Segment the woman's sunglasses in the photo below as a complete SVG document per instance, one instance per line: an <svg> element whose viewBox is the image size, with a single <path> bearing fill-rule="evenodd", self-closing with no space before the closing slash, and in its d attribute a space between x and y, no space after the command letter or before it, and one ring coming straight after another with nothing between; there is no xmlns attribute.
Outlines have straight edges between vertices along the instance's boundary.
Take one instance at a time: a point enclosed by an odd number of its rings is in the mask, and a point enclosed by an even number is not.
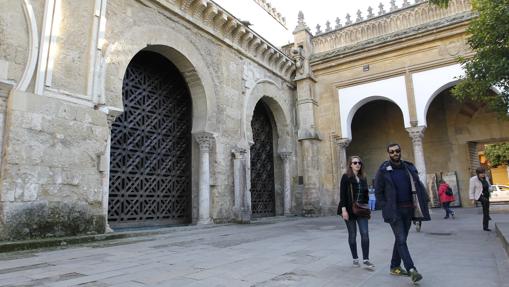
<svg viewBox="0 0 509 287"><path fill-rule="evenodd" d="M362 162L358 161L352 161L352 164L355 165L362 165Z"/></svg>

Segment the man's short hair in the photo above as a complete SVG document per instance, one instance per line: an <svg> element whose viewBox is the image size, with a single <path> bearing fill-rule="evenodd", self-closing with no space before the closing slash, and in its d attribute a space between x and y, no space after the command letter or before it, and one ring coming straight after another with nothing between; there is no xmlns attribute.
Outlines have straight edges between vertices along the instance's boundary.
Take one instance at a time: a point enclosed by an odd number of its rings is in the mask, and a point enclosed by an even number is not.
<svg viewBox="0 0 509 287"><path fill-rule="evenodd" d="M389 152L389 148L395 146L399 146L397 147L401 149L401 146L397 143L391 143L389 144L388 144L386 149L387 151L388 152Z"/></svg>
<svg viewBox="0 0 509 287"><path fill-rule="evenodd" d="M482 173L485 173L485 168L483 167L477 167L475 171L476 173L476 175L478 175Z"/></svg>

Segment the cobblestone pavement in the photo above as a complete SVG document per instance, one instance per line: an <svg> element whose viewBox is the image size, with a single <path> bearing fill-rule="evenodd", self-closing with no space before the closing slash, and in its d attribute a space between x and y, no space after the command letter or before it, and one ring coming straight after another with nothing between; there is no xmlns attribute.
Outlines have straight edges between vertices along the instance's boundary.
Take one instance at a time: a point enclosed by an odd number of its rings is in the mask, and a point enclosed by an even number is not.
<svg viewBox="0 0 509 287"><path fill-rule="evenodd" d="M290 286L411 286L409 278L392 276L388 273L393 237L388 224L383 223L380 211L376 211L370 223L371 259L376 266L375 271L352 267L345 224L336 217L306 218L299 217L264 219L248 225L218 225L180 229L175 227L171 232L150 237L141 237L47 250L7 253L0 254L0 286L119 286L126 287L157 286L251 286L255 287ZM441 210L433 209L433 221L423 223L422 231L418 233L413 228L409 237L410 250L416 265L424 277L419 286L454 286L469 287L509 286L509 269L508 258L495 232L482 231L480 209L456 209L457 219L443 220ZM492 214L494 222L509 222L509 214Z"/></svg>

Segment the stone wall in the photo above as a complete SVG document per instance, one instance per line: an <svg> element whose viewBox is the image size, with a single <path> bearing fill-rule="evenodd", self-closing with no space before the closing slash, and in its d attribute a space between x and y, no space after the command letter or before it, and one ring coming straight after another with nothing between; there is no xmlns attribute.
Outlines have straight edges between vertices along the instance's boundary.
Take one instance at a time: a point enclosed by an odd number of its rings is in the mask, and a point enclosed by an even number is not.
<svg viewBox="0 0 509 287"><path fill-rule="evenodd" d="M123 110L122 95L122 82L127 65L136 53L144 49L160 53L177 66L188 85L193 103L193 133L208 132L215 136L210 149L210 186L211 218L218 223L234 220L233 167L232 149L239 146L250 148L250 118L257 102L264 99L274 116L276 185L278 214L283 214L282 198L283 172L279 150L295 153L294 116L294 89L289 77L292 71L292 61L264 40L255 35L235 18L210 1L201 1L205 6L182 6L174 1L125 1L115 0L72 3L64 1L55 10L52 21L59 25L52 32L48 65L42 69L43 74L33 71L31 85L21 90L16 85L20 80L29 61L29 19L24 16L24 7L21 2L1 0L0 4L8 9L0 10L0 36L7 41L0 42L0 80L11 88L5 110L4 156L2 163L0 202L1 213L0 236L14 234L15 228L27 233L26 224L39 224L40 228L25 237L41 237L90 232L104 232L107 223L108 161L107 146L111 122ZM193 139L192 154L192 205L193 223L198 220L198 178L200 161L198 144ZM61 226L57 219L67 216L69 212L76 212L92 220L93 226L85 230L80 226ZM32 9L38 33L43 30L44 1L27 1ZM53 221L54 232L46 223L34 221L34 216L42 214ZM24 218L25 222L10 221L13 217ZM99 23L106 19L104 35ZM295 174L295 161L291 160L291 173ZM98 3L107 3L104 9L98 11ZM208 21L210 16L218 15L215 21Z"/></svg>

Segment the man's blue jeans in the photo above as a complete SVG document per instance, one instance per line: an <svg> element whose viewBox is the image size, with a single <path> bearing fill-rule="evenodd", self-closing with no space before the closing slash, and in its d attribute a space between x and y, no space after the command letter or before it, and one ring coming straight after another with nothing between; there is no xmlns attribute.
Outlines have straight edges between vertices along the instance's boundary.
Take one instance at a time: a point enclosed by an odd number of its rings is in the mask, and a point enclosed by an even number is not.
<svg viewBox="0 0 509 287"><path fill-rule="evenodd" d="M407 271L415 267L408 249L407 243L407 239L409 231L411 224L414 208L410 207L404 208L398 208L397 212L399 216L399 219L392 223L390 223L393 233L395 237L395 240L391 262L391 268L394 268L400 266L402 261Z"/></svg>

